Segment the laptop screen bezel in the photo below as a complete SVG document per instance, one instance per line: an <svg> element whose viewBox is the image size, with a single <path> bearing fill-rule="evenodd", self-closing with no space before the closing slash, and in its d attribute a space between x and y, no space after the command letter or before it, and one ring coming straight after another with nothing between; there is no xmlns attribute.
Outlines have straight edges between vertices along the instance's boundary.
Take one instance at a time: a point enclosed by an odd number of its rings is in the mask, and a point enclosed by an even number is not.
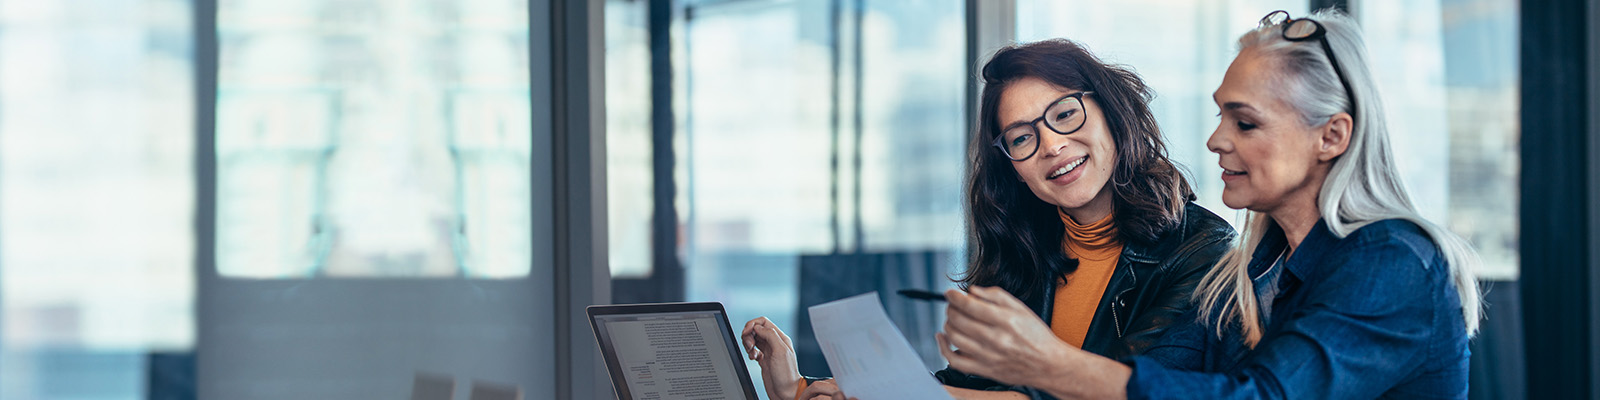
<svg viewBox="0 0 1600 400"><path fill-rule="evenodd" d="M602 335L596 316L631 315L714 311L721 326L723 341L739 379L745 397L749 400L759 399L743 358L744 354L738 345L738 336L734 334L723 305L718 302L692 302L690 303L661 303L618 305L590 305L586 309L595 339L600 348L617 397L623 400L629 400L633 398L628 388L627 381L609 335Z"/></svg>

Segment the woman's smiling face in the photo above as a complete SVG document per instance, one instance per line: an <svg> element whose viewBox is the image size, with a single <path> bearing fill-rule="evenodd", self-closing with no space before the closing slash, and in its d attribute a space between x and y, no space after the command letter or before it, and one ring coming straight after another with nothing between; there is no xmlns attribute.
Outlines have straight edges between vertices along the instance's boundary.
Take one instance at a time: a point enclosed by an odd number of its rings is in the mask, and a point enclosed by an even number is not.
<svg viewBox="0 0 1600 400"><path fill-rule="evenodd" d="M1038 141L1038 149L1032 156L1022 161L1013 161L1012 165L1015 171L1037 197L1048 203L1071 211L1087 207L1110 209L1110 191L1106 190L1116 159L1115 144L1106 125L1103 113L1092 95L1082 95L1082 127L1069 135L1061 135L1052 130L1041 121L1033 125L1037 133L1033 139ZM1064 96L1081 91L1076 89L1060 88L1036 77L1024 77L1008 84L1002 93L997 112L1000 133L1004 136L1009 129L1026 125L1044 115L1046 110ZM1014 143L1015 138L1005 137L1007 143ZM1078 221L1085 224L1094 221Z"/></svg>

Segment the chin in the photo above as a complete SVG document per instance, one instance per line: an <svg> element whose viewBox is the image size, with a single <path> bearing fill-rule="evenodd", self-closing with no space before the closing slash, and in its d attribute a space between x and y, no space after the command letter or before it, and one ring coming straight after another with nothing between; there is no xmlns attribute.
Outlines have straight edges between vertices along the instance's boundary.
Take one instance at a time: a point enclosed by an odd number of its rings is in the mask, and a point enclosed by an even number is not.
<svg viewBox="0 0 1600 400"><path fill-rule="evenodd" d="M1074 209L1086 206L1093 198L1093 196L1068 195L1066 196L1057 197L1046 201L1049 203L1063 209Z"/></svg>
<svg viewBox="0 0 1600 400"><path fill-rule="evenodd" d="M1222 197L1222 201L1224 205L1231 209L1240 210L1246 209L1250 205L1248 201L1237 196L1231 196L1226 193L1224 193Z"/></svg>

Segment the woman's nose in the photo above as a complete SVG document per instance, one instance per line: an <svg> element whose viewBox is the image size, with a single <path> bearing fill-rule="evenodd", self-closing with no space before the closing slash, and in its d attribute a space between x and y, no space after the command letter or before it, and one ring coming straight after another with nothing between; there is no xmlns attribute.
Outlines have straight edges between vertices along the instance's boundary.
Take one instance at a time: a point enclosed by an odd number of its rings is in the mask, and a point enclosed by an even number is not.
<svg viewBox="0 0 1600 400"><path fill-rule="evenodd" d="M1050 157L1059 156L1070 143L1066 136L1057 134L1047 129L1041 129L1041 144L1044 148L1043 151Z"/></svg>
<svg viewBox="0 0 1600 400"><path fill-rule="evenodd" d="M1059 143L1053 146L1050 152L1051 157L1058 156L1063 152L1065 147L1067 148L1068 142L1062 139Z"/></svg>
<svg viewBox="0 0 1600 400"><path fill-rule="evenodd" d="M1226 141L1222 138L1223 134L1221 131L1221 125L1211 134L1206 143L1207 147L1211 152L1221 154L1230 151L1232 148L1226 148Z"/></svg>

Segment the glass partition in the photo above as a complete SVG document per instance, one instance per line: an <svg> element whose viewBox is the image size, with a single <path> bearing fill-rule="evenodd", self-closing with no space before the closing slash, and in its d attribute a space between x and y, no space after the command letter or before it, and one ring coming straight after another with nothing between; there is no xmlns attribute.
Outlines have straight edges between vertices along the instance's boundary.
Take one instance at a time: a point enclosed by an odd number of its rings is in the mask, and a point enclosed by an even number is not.
<svg viewBox="0 0 1600 400"><path fill-rule="evenodd" d="M1384 94L1391 121L1391 135L1402 171L1419 209L1431 220L1447 223L1450 229L1473 243L1484 263L1478 277L1485 280L1515 280L1518 275L1518 219L1520 95L1518 4L1517 0L1409 0L1401 1L1363 1L1356 4L1357 15L1366 33L1375 76Z"/></svg>
<svg viewBox="0 0 1600 400"><path fill-rule="evenodd" d="M804 306L870 290L888 275L916 275L915 287L942 291L963 257L964 233L960 203L965 162L966 118L963 113L966 80L964 4L945 1L687 1L674 11L671 34L676 131L672 132L679 244L686 301L722 301L735 325L761 315L772 319L801 342L809 335ZM651 161L650 85L646 6L641 2L611 1L607 9L608 166L613 277L620 279L650 279ZM891 315L917 327L938 322L930 315L911 323L891 304ZM866 274L844 283L836 272L842 268ZM930 364L941 363L929 344L925 357ZM820 365L802 360L803 372Z"/></svg>
<svg viewBox="0 0 1600 400"><path fill-rule="evenodd" d="M217 103L217 268L222 276L245 278L345 277L445 277L506 278L528 274L530 136L527 4L517 0L431 1L284 1L224 0L217 5L220 54Z"/></svg>
<svg viewBox="0 0 1600 400"><path fill-rule="evenodd" d="M0 399L136 399L144 397L151 353L189 352L194 345L194 101L190 2L181 0L87 0L0 2L0 116L0 373Z"/></svg>

